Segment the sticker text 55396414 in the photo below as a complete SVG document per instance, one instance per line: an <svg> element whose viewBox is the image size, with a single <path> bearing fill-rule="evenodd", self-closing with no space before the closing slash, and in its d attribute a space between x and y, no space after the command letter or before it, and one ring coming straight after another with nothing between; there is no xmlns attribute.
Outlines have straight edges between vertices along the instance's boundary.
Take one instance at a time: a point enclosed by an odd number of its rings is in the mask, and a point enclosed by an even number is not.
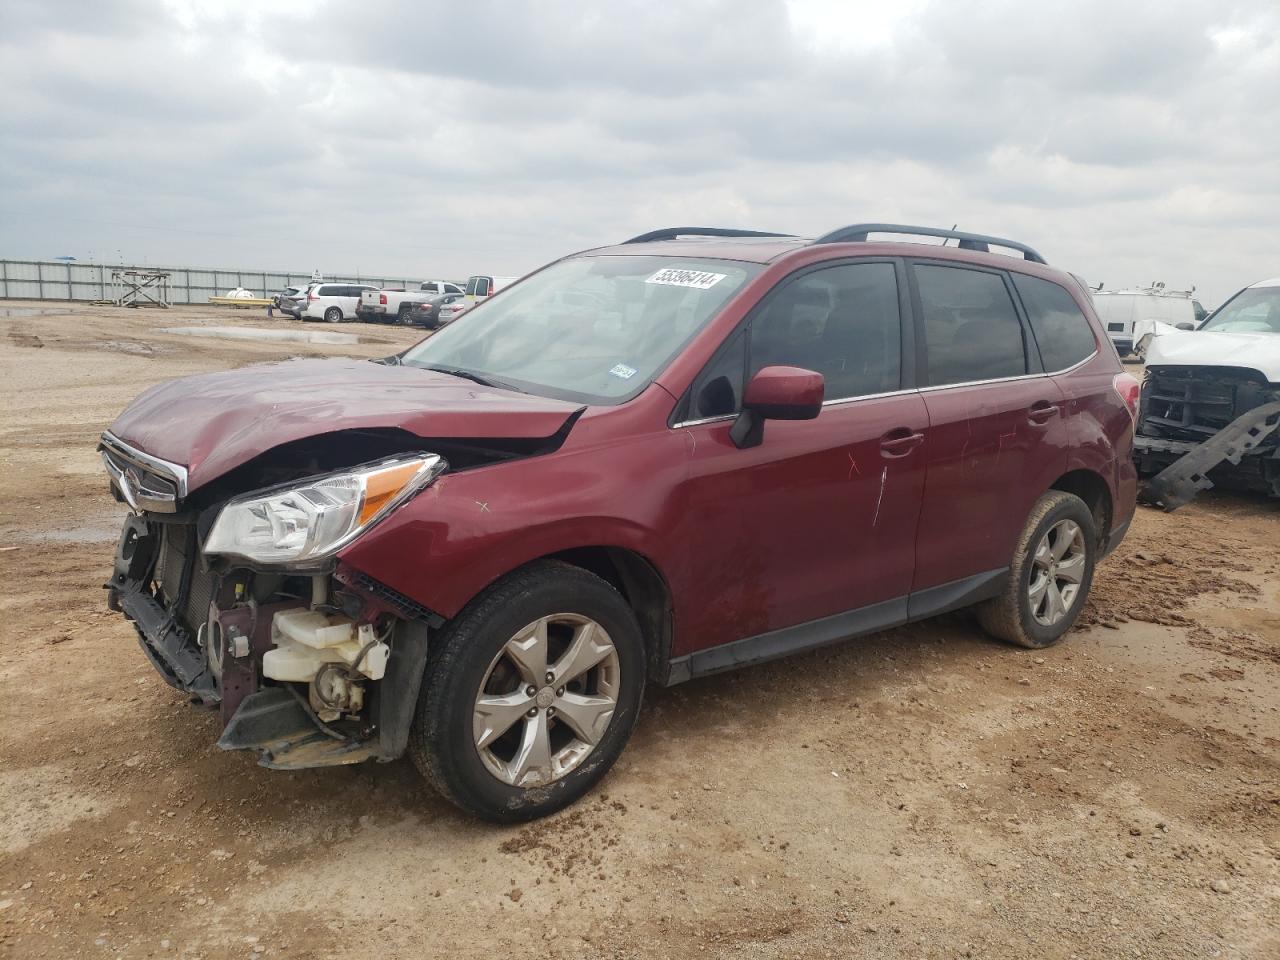
<svg viewBox="0 0 1280 960"><path fill-rule="evenodd" d="M647 279L645 283L687 287L697 289L708 289L724 279L726 275L710 272L677 268L664 268Z"/></svg>

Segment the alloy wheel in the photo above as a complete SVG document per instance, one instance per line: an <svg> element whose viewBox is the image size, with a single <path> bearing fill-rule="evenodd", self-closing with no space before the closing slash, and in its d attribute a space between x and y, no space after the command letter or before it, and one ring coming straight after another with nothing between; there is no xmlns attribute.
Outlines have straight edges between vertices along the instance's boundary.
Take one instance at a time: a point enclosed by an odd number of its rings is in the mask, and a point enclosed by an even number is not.
<svg viewBox="0 0 1280 960"><path fill-rule="evenodd" d="M1070 519L1062 519L1048 529L1035 549L1028 589L1031 613L1036 622L1044 626L1055 626L1071 611L1078 597L1086 568L1087 552L1083 531L1078 523Z"/></svg>
<svg viewBox="0 0 1280 960"><path fill-rule="evenodd" d="M535 787L560 779L579 766L601 741L616 710L620 686L620 666L617 650L605 629L592 619L577 614L563 613L540 618L521 629L504 644L486 671L474 703L473 732L476 749L489 772L503 782L518 787Z"/></svg>

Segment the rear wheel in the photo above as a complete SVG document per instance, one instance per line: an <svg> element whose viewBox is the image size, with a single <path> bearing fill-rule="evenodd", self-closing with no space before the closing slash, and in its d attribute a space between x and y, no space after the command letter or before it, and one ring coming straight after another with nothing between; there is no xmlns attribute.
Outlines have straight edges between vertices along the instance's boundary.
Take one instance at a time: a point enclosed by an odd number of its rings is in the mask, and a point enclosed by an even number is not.
<svg viewBox="0 0 1280 960"><path fill-rule="evenodd" d="M466 811L496 822L515 822L547 815L577 800L604 776L622 750L635 723L642 696L645 667L643 642L635 617L623 598L609 584L582 569L554 561L540 561L493 584L443 630L429 659L410 742L410 754L417 767L441 794Z"/></svg>
<svg viewBox="0 0 1280 960"><path fill-rule="evenodd" d="M978 606L979 618L986 632L1007 642L1027 648L1044 648L1058 641L1075 622L1087 598L1099 549L1093 514L1078 496L1060 491L1049 491L1038 500L1029 516L1014 555L1007 586L1001 595Z"/></svg>
<svg viewBox="0 0 1280 960"><path fill-rule="evenodd" d="M325 321L331 323L340 323L343 319L343 312L341 308L337 307L330 307L325 310L323 316Z"/></svg>
<svg viewBox="0 0 1280 960"><path fill-rule="evenodd" d="M411 321L410 315L411 307L409 304L401 304L396 315L396 322L400 325L409 325Z"/></svg>

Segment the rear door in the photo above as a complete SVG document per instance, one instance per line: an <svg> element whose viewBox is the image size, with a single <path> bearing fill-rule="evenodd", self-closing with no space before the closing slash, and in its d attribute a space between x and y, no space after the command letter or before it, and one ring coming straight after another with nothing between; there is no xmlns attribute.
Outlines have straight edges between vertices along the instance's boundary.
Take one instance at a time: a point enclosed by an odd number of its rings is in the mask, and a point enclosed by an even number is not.
<svg viewBox="0 0 1280 960"><path fill-rule="evenodd" d="M468 281L466 291L466 298L469 303L474 303L488 296L490 291L490 286L491 278L484 276L471 276Z"/></svg>
<svg viewBox="0 0 1280 960"><path fill-rule="evenodd" d="M1051 377L1047 377L1005 271L918 260L911 264L923 398L930 418L926 476L917 543L913 595L936 587L963 597L964 591L995 579L1009 566L1018 536L1035 501L1066 469L1070 446L1063 420L1063 396ZM912 615L930 612L940 600L938 593L912 597Z"/></svg>
<svg viewBox="0 0 1280 960"><path fill-rule="evenodd" d="M914 350L905 317L905 268L895 261L859 261L801 271L770 292L693 383L681 425L690 446L690 474L686 487L682 580L697 584L699 601L689 609L678 633L678 655L880 604L877 626L904 618L912 574L916 526L924 477L925 404L912 386ZM827 382L822 414L810 421L768 421L761 445L739 450L728 437L748 379L756 370L775 364L818 370ZM805 646L805 638L790 634L777 642ZM849 620L849 632L865 628Z"/></svg>

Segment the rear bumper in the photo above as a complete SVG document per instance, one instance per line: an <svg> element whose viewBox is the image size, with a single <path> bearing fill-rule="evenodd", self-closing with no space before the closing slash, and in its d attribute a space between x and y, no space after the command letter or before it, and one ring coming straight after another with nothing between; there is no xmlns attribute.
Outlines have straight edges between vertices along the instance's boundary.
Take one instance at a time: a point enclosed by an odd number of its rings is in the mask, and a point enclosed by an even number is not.
<svg viewBox="0 0 1280 960"><path fill-rule="evenodd" d="M1104 546L1103 556L1110 554L1123 540L1127 533L1132 523L1132 517L1112 529Z"/></svg>

